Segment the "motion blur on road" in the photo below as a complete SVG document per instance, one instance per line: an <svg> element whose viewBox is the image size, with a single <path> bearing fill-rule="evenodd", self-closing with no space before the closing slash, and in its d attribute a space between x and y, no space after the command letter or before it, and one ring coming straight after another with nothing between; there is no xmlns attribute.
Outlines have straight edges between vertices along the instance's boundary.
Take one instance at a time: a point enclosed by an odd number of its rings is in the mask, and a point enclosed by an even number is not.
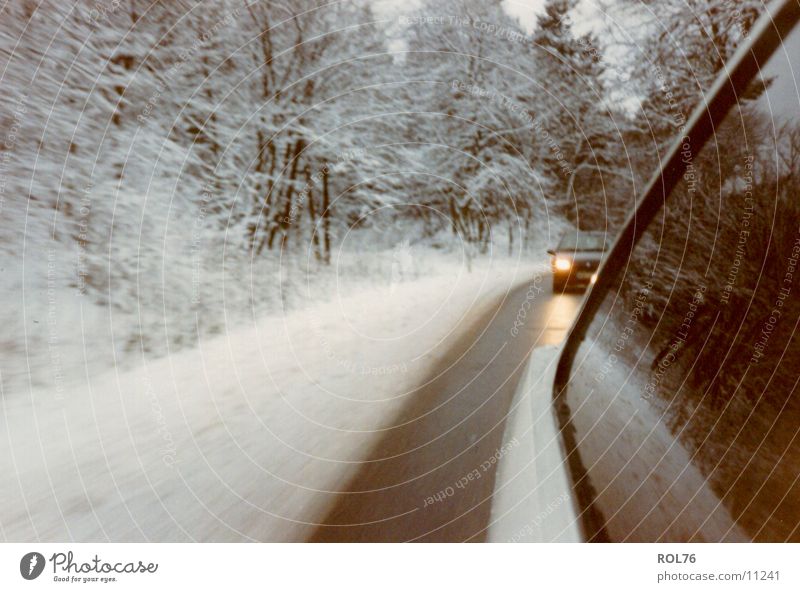
<svg viewBox="0 0 800 592"><path fill-rule="evenodd" d="M441 359L411 395L390 429L386 431L365 459L365 463L336 500L334 507L311 539L317 541L483 541L487 529L494 490L496 462L492 457L501 450L502 435L513 395L530 352L537 346L560 343L578 309L580 296L573 294L552 294L550 277L545 280L519 286L489 306L483 314L468 320L462 335L448 349Z"/></svg>
<svg viewBox="0 0 800 592"><path fill-rule="evenodd" d="M553 295L546 264L522 267L501 262L469 272L461 268L445 279L421 279L390 288L382 287L283 317L265 319L255 327L203 342L198 350L174 355L127 371L101 374L62 393L44 390L3 402L5 436L0 442L0 470L15 477L1 481L3 533L8 540L217 540L298 541L302 540L479 541L485 538L502 435L510 403L529 354L538 345L560 343L576 312L582 295ZM454 489L453 484L470 474L468 486ZM365 302L382 302L365 311Z"/></svg>

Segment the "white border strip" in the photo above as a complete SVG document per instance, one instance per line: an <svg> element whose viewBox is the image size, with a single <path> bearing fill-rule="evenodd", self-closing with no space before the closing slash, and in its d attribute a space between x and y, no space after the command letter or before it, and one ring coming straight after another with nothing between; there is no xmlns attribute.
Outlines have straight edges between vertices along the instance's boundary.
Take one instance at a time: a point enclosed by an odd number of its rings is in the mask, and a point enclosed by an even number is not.
<svg viewBox="0 0 800 592"><path fill-rule="evenodd" d="M581 542L581 535L566 463L552 400L552 388L560 347L548 344L534 350L515 394L507 421L501 450L507 450L498 463L490 527L486 538L491 542Z"/></svg>

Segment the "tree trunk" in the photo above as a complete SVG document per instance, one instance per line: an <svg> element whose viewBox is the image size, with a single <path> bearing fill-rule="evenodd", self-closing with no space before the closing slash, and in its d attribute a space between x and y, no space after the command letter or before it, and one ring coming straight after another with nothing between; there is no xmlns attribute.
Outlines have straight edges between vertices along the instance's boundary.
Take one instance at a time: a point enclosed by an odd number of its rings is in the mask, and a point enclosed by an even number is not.
<svg viewBox="0 0 800 592"><path fill-rule="evenodd" d="M331 208L329 188L328 171L327 168L323 170L322 181L323 179L323 201L322 206L323 210L322 215L323 229L324 259L326 264L330 264L331 260L331 247L330 224L330 218Z"/></svg>
<svg viewBox="0 0 800 592"><path fill-rule="evenodd" d="M291 224L291 213L293 201L294 186L294 182L297 178L297 172L300 160L300 155L305 145L303 139L299 139L295 142L293 151L289 146L287 153L291 158L292 163L289 175L287 188L284 199L284 207L282 211L271 220L271 225L265 237L261 242L258 249L257 254L260 254L266 244L267 248L271 250L273 248L275 239L279 231L283 233L282 242L285 240L288 229Z"/></svg>
<svg viewBox="0 0 800 592"><path fill-rule="evenodd" d="M321 244L317 224L317 217L314 193L313 193L310 168L306 166L306 179L308 190L308 207L311 229L311 235L312 247L316 261L321 261L323 258L323 254L321 250Z"/></svg>

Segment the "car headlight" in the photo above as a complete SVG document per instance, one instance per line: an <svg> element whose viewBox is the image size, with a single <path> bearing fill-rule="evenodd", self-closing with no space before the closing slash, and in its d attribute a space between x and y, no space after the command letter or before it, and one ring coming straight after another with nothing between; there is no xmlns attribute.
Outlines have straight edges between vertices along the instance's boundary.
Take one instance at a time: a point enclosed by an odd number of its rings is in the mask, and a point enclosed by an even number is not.
<svg viewBox="0 0 800 592"><path fill-rule="evenodd" d="M563 271L568 271L571 267L571 262L569 259L558 257L555 261L555 266L556 270Z"/></svg>

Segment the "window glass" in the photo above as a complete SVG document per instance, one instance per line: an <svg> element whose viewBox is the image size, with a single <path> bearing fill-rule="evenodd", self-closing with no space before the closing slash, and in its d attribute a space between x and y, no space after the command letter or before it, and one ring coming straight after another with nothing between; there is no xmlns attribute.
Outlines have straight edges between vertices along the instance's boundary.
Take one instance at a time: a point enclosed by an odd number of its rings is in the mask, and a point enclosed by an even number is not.
<svg viewBox="0 0 800 592"><path fill-rule="evenodd" d="M603 251L607 246L606 237L604 233L596 232L578 232L565 234L561 239L559 243L559 249L566 250L574 250Z"/></svg>
<svg viewBox="0 0 800 592"><path fill-rule="evenodd" d="M800 106L799 95L800 32L795 28L699 154L684 153L687 172L628 258L625 268L605 297L576 355L566 397L581 463L593 492L601 524L609 539L634 541L733 540L800 541L800 206Z"/></svg>

